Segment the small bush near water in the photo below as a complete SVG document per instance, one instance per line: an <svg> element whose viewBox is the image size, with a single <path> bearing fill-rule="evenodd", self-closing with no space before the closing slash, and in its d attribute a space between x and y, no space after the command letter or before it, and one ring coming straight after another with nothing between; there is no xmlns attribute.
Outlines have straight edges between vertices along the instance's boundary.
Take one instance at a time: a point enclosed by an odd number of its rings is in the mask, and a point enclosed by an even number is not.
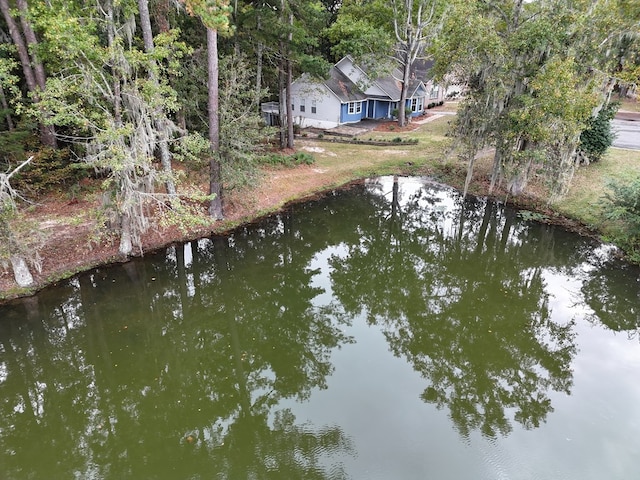
<svg viewBox="0 0 640 480"><path fill-rule="evenodd" d="M611 193L606 195L605 216L608 220L619 222L620 226L613 235L613 240L624 249L630 260L640 264L640 175L627 181L621 181L611 182L609 186Z"/></svg>

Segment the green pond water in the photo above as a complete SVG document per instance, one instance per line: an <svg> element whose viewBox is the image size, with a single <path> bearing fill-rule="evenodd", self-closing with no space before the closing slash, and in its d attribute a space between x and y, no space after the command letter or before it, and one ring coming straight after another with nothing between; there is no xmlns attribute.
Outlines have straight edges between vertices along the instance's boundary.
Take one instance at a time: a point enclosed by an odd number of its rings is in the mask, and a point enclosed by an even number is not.
<svg viewBox="0 0 640 480"><path fill-rule="evenodd" d="M30 298L0 307L0 478L5 479L503 479L640 479L640 269L612 259L607 247L557 228L524 221L515 211L482 199L462 199L455 191L420 178L382 177L301 205L225 236L193 242L122 265L95 269Z"/></svg>

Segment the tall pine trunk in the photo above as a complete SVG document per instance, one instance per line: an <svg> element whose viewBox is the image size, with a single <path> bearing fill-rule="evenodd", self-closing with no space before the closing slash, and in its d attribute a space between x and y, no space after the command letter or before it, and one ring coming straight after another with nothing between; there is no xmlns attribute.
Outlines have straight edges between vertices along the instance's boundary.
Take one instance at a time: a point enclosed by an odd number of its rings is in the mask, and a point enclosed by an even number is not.
<svg viewBox="0 0 640 480"><path fill-rule="evenodd" d="M291 100L292 66L290 56L290 48L293 38L293 14L291 13L286 17L287 4L285 0L281 0L281 14L280 18L283 24L288 23L288 32L286 37L280 36L280 59L279 68L280 130L280 142L281 148L293 148L294 142L293 113Z"/></svg>
<svg viewBox="0 0 640 480"><path fill-rule="evenodd" d="M222 197L222 189L221 168L219 154L219 148L220 144L219 135L219 71L217 37L217 32L215 29L207 28L208 83L208 109L209 131L209 139L211 147L210 158L210 185L209 194L213 196L210 202L209 213L212 218L218 220L223 218Z"/></svg>

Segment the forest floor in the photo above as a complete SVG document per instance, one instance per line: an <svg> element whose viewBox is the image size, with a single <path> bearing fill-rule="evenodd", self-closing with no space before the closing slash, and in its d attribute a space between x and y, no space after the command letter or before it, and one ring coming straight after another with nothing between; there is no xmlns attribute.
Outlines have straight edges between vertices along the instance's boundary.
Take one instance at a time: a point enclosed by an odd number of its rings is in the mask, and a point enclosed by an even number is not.
<svg viewBox="0 0 640 480"><path fill-rule="evenodd" d="M224 197L225 220L183 230L175 226L163 226L157 221L142 238L142 250L137 251L138 256L173 244L217 234L225 234L242 224L249 223L284 208L290 203L302 201L367 177L387 174L432 176L435 180L460 188L464 183L466 165L448 154L451 141L447 134L451 110L445 105L403 128L391 123L382 123L363 135L387 136L419 139L419 145L392 145L385 147L325 143L317 139L300 137L296 141L296 149L311 153L315 159L315 164L292 167L265 167L258 185L249 190L232 192ZM71 199L68 191L54 192L38 200L25 211L26 218L39 232L40 271L33 270L35 287L23 290L16 285L11 268L0 266L0 301L32 294L42 288L96 266L125 261L118 253L118 239L98 228L95 214L100 204L99 184L83 184L80 194ZM580 171L566 202L552 206L547 203L545 188L534 180L530 185L529 194L518 199L507 199L502 192L494 192L493 196L513 203L522 208L542 213L549 220L585 234L594 233L590 219L571 220L582 216L581 209L592 214L598 199L594 196L604 180L595 177L628 175L628 169L640 171L640 152L625 152L616 150L596 165L601 169L594 173ZM476 195L488 195L488 175L491 164L491 151L477 161L471 192ZM202 174L187 174L184 186L205 188L206 180ZM206 216L206 205L200 205L202 215ZM618 157L622 158L622 167L618 168Z"/></svg>

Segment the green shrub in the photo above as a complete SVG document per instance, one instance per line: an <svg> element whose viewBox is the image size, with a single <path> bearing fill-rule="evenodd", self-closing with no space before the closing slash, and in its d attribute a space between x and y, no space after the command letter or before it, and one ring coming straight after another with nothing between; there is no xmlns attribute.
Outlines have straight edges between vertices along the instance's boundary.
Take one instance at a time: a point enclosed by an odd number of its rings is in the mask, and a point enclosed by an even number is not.
<svg viewBox="0 0 640 480"><path fill-rule="evenodd" d="M315 160L313 156L307 153L303 152L297 152L289 156L290 157L294 165L298 165L303 164L309 165L314 164Z"/></svg>
<svg viewBox="0 0 640 480"><path fill-rule="evenodd" d="M613 142L614 135L611 129L611 122L619 108L620 102L614 102L606 105L601 109L596 117L590 118L587 124L587 128L581 133L579 152L590 162L594 162L600 160L603 155Z"/></svg>
<svg viewBox="0 0 640 480"><path fill-rule="evenodd" d="M263 164L275 165L292 166L304 164L311 165L316 161L313 156L304 152L297 152L291 155L283 155L276 153L271 153L260 157L259 162Z"/></svg>
<svg viewBox="0 0 640 480"><path fill-rule="evenodd" d="M640 175L627 181L622 182L618 181L610 182L608 185L612 193L606 194L606 200L604 208L604 214L606 219L616 222L617 228L612 239L616 243L628 254L633 261L640 262Z"/></svg>
<svg viewBox="0 0 640 480"><path fill-rule="evenodd" d="M395 143L401 143L403 141L401 137L396 137L392 139L392 142Z"/></svg>

